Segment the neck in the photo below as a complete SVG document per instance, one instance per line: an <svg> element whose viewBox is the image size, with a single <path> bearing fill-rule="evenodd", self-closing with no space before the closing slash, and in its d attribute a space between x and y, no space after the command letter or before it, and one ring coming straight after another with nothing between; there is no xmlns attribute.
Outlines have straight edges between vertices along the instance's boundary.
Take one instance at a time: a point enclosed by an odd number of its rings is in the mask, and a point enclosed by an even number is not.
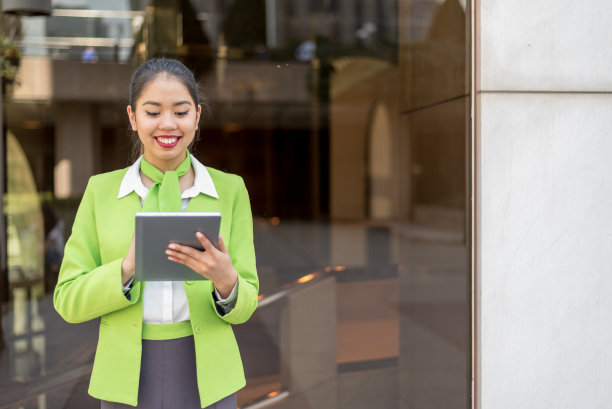
<svg viewBox="0 0 612 409"><path fill-rule="evenodd" d="M145 153L144 158L152 165L162 172L171 171L176 170L186 157L182 157L171 160L150 160Z"/></svg>

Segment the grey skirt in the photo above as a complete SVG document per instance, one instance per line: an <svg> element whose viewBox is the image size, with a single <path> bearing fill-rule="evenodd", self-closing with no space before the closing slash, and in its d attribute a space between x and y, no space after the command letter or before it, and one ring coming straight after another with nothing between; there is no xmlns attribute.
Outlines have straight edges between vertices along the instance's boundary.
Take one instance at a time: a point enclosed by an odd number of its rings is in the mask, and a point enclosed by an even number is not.
<svg viewBox="0 0 612 409"><path fill-rule="evenodd" d="M163 340L142 340L142 355L137 409L201 409L196 376L194 336L188 336L182 338ZM207 407L204 409L237 409L236 393L234 393ZM101 401L101 409L132 409L135 407L124 404L105 401Z"/></svg>

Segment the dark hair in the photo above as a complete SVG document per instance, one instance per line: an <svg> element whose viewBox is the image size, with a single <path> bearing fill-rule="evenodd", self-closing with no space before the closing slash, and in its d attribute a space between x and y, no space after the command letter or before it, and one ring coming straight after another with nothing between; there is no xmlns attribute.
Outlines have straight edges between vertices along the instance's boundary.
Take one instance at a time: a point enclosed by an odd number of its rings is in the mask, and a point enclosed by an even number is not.
<svg viewBox="0 0 612 409"><path fill-rule="evenodd" d="M198 84L194 76L193 72L178 60L162 58L155 58L145 62L136 69L131 78L128 103L135 113L136 107L136 102L140 96L147 84L161 76L165 75L174 77L182 83L188 91L196 107L201 104L206 108L206 97L200 94ZM132 148L132 159L135 160L141 153L141 143L136 132L132 131L131 133L133 145ZM199 136L199 129L198 129L190 147L198 140Z"/></svg>

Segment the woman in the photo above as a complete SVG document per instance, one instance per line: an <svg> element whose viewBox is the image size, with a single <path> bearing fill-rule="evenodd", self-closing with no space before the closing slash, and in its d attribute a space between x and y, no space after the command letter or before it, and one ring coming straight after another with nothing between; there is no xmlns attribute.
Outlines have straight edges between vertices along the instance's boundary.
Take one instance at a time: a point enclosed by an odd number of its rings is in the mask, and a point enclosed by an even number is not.
<svg viewBox="0 0 612 409"><path fill-rule="evenodd" d="M245 322L256 308L258 289L249 198L241 177L202 166L187 150L197 136L201 109L196 84L192 72L177 60L155 59L146 62L135 71L132 78L127 112L132 129L138 136L139 152L144 153L131 167L95 176L90 179L77 213L71 236L66 245L65 254L54 295L54 306L66 321L75 323L101 317L99 339L89 389L89 394L101 400L101 408L118 408L136 406L140 408L236 408L236 391L245 385L243 368L231 325ZM218 248L213 247L206 237L200 234L196 236L205 248L204 252L171 243L166 251L169 260L188 266L206 279L192 282L133 282L135 265L134 226L135 212L144 211L219 211L222 215Z"/></svg>

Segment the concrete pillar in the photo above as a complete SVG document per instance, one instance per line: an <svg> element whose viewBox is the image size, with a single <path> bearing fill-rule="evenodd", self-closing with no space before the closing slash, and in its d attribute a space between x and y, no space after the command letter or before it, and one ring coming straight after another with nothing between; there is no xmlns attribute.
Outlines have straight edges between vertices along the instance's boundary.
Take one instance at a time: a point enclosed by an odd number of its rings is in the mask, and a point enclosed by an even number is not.
<svg viewBox="0 0 612 409"><path fill-rule="evenodd" d="M378 104L374 110L370 121L368 155L369 179L369 216L373 219L389 219L393 214L393 147L393 142L392 127L388 110L385 104Z"/></svg>
<svg viewBox="0 0 612 409"><path fill-rule="evenodd" d="M4 196L6 187L5 183L6 177L6 154L5 149L6 145L4 125L4 109L3 105L4 95L4 91L0 82L0 200L0 228L0 315L2 312L2 306L8 298L8 285L7 242L7 226L4 208ZM5 344L3 329L3 325L0 325L0 351L4 350Z"/></svg>
<svg viewBox="0 0 612 409"><path fill-rule="evenodd" d="M340 29L340 36L341 44L350 44L354 43L355 39L355 33L357 29L356 14L356 8L354 0L340 0L340 14L341 18L339 19Z"/></svg>
<svg viewBox="0 0 612 409"><path fill-rule="evenodd" d="M474 114L475 178L475 299L476 305L475 374L477 407L487 409L534 408L609 408L612 377L612 349L608 346L612 333L612 276L609 269L612 264L612 229L610 176L612 172L612 77L609 70L612 65L612 27L609 23L612 7L608 0L592 0L588 5L571 0L507 1L482 0L475 3L476 26L473 46L476 51L475 79L476 104Z"/></svg>
<svg viewBox="0 0 612 409"><path fill-rule="evenodd" d="M292 34L289 29L289 17L287 13L287 9L290 4L286 1L279 1L277 0L275 4L276 9L277 41L277 46L282 47L287 46L287 43Z"/></svg>
<svg viewBox="0 0 612 409"><path fill-rule="evenodd" d="M305 40L311 34L309 30L309 6L307 0L293 0L294 15L293 18L293 30L292 34L298 39Z"/></svg>
<svg viewBox="0 0 612 409"><path fill-rule="evenodd" d="M269 49L273 49L278 46L277 13L276 0L266 0L265 4L266 26L266 45Z"/></svg>
<svg viewBox="0 0 612 409"><path fill-rule="evenodd" d="M96 167L95 158L95 134L96 130L92 104L76 103L59 103L56 108L55 154L54 185L55 197L64 198L79 196L83 193L87 184L89 177L93 175Z"/></svg>
<svg viewBox="0 0 612 409"><path fill-rule="evenodd" d="M384 21L385 25L384 29L386 37L394 39L397 38L398 32L397 34L398 24L399 20L397 16L397 11L398 5L396 0L383 0L382 10L383 14L382 19Z"/></svg>
<svg viewBox="0 0 612 409"><path fill-rule="evenodd" d="M290 398L274 408L306 409L311 408L326 408L333 409L337 407L336 321L336 278L332 276L289 295L287 305L281 312L280 329L281 376L284 390L290 391Z"/></svg>
<svg viewBox="0 0 612 409"><path fill-rule="evenodd" d="M376 0L362 0L361 3L362 8L361 15L361 24L368 22L375 23L375 25L377 21L376 14Z"/></svg>

